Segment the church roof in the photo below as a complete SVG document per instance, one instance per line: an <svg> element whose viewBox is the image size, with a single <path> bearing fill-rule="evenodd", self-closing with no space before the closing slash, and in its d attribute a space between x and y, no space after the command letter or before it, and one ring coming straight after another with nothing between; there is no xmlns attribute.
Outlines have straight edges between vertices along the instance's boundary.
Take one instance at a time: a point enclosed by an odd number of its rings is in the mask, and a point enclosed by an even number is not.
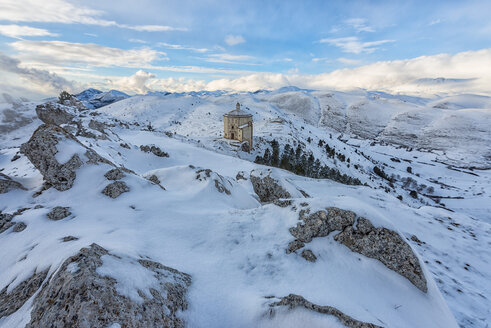
<svg viewBox="0 0 491 328"><path fill-rule="evenodd" d="M225 116L243 117L248 117L253 115L251 114L239 109L240 110L235 109L225 114Z"/></svg>
<svg viewBox="0 0 491 328"><path fill-rule="evenodd" d="M246 112L240 109L240 105L238 102L236 105L236 109L231 111L224 115L225 116L242 117L249 117L253 115L251 114Z"/></svg>

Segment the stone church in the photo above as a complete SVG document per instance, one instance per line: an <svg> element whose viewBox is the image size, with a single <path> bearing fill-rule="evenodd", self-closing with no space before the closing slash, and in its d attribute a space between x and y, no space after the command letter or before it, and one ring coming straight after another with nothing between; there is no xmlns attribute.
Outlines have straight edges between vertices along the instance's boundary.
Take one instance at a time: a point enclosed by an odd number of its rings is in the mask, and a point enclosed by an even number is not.
<svg viewBox="0 0 491 328"><path fill-rule="evenodd" d="M240 105L238 102L236 105L236 109L231 111L224 115L224 137L228 139L236 140L240 142L248 142L248 148L251 149L253 145L253 124L252 115L240 109Z"/></svg>

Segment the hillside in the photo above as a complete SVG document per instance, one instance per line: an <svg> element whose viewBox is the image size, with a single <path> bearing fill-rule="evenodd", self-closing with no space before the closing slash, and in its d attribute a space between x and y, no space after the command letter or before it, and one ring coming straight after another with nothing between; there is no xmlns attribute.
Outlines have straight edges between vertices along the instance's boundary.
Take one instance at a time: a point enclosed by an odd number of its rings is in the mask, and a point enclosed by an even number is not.
<svg viewBox="0 0 491 328"><path fill-rule="evenodd" d="M111 327L139 326L204 327L216 326L231 327L485 327L491 316L490 287L491 197L490 145L491 98L471 95L428 99L373 92L325 92L286 88L271 92L239 93L212 92L136 95L99 108L84 108L85 99L78 105L39 104L18 100L1 103L2 135L0 142L0 242L4 255L0 265L0 327L37 327L53 322L63 327L81 320L100 320L92 326ZM254 149L248 154L237 143L223 139L223 115L238 103L254 117ZM264 154L276 147L282 158L296 162L304 172L265 165ZM81 283L99 287L78 298ZM301 153L295 159L288 157L288 147ZM139 313L135 316L115 313Z"/></svg>

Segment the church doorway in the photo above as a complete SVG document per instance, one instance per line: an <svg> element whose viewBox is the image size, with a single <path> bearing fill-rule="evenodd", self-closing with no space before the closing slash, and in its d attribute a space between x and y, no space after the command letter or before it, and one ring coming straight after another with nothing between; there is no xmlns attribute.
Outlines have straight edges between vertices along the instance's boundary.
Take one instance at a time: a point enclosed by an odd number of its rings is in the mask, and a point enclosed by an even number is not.
<svg viewBox="0 0 491 328"><path fill-rule="evenodd" d="M231 133L231 139L235 139L234 134L235 133Z"/></svg>

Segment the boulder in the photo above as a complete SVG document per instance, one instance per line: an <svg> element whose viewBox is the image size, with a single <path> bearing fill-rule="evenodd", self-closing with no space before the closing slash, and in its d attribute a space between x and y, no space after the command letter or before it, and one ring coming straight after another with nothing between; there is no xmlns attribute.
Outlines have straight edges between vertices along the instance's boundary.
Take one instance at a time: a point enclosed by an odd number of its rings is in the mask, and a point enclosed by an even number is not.
<svg viewBox="0 0 491 328"><path fill-rule="evenodd" d="M370 221L364 218L359 218L356 227L350 226L335 236L334 239L346 246L352 251L360 253L367 257L377 259L390 269L405 277L418 288L423 292L427 292L427 283L418 259L411 248L397 232L384 228L375 228Z"/></svg>
<svg viewBox="0 0 491 328"><path fill-rule="evenodd" d="M254 191L258 196L261 202L265 203L269 203L283 198L292 198L291 194L284 188L278 180L271 176L271 172L266 173L253 170L251 173L250 178Z"/></svg>
<svg viewBox="0 0 491 328"><path fill-rule="evenodd" d="M0 233L4 232L15 224L16 223L12 222L12 217L13 219L14 215L7 213L2 213L0 210Z"/></svg>
<svg viewBox="0 0 491 328"><path fill-rule="evenodd" d="M46 327L60 327L105 328L117 324L122 327L184 327L184 321L178 317L178 313L187 309L186 292L191 283L191 276L147 259L136 259L113 255L97 244L93 244L89 247L81 249L79 253L67 259L43 287L33 301L31 319L25 328ZM138 294L141 300L137 301L123 294L118 287L118 282L115 278L100 273L106 260L115 261L119 265L138 266L137 272L146 271L157 281L146 292L138 289Z"/></svg>
<svg viewBox="0 0 491 328"><path fill-rule="evenodd" d="M47 215L50 220L57 221L65 218L71 215L72 214L69 210L69 207L65 207L57 206L53 208Z"/></svg>
<svg viewBox="0 0 491 328"><path fill-rule="evenodd" d="M125 175L121 169L119 168L114 168L116 169L112 169L104 174L105 178L109 180L119 180L125 177Z"/></svg>
<svg viewBox="0 0 491 328"><path fill-rule="evenodd" d="M84 164L96 164L100 162L115 166L111 162L97 154L96 152L80 143L74 136L59 126L43 124L33 134L29 140L21 146L20 151L27 156L30 161L40 172L43 176L46 184L60 191L68 190L72 187L76 177L76 170ZM73 145L76 145L77 150L70 159L63 163L59 163L55 156L60 151L59 147L60 143L65 143L69 142Z"/></svg>
<svg viewBox="0 0 491 328"><path fill-rule="evenodd" d="M116 181L108 185L102 190L102 194L103 194L112 198L116 198L122 194L122 193L129 192L130 188L127 186L125 182L121 181Z"/></svg>
<svg viewBox="0 0 491 328"><path fill-rule="evenodd" d="M306 260L310 262L314 262L318 259L317 258L311 250L307 249L302 251L301 256Z"/></svg>
<svg viewBox="0 0 491 328"><path fill-rule="evenodd" d="M169 157L169 154L163 151L158 147L154 145L141 145L140 148L141 151L148 153L152 153L156 156L161 157Z"/></svg>
<svg viewBox="0 0 491 328"><path fill-rule="evenodd" d="M280 301L276 302L270 304L270 316L275 316L275 308L280 307L286 307L290 310L298 307L302 307L308 310L323 314L334 316L346 327L351 328L381 328L383 327L374 324L360 321L353 318L345 314L336 308L331 306L325 306L314 304L310 302L301 296L295 294L291 294L287 296L280 299Z"/></svg>
<svg viewBox="0 0 491 328"><path fill-rule="evenodd" d="M18 182L13 180L13 179L6 175L2 173L0 173L0 194L6 193L10 191L10 190L19 189L25 190L25 188Z"/></svg>
<svg viewBox="0 0 491 328"><path fill-rule="evenodd" d="M47 124L52 124L56 125L67 124L71 123L75 116L74 114L69 112L71 108L57 103L48 102L48 103L43 104L36 106L36 113L40 120Z"/></svg>

